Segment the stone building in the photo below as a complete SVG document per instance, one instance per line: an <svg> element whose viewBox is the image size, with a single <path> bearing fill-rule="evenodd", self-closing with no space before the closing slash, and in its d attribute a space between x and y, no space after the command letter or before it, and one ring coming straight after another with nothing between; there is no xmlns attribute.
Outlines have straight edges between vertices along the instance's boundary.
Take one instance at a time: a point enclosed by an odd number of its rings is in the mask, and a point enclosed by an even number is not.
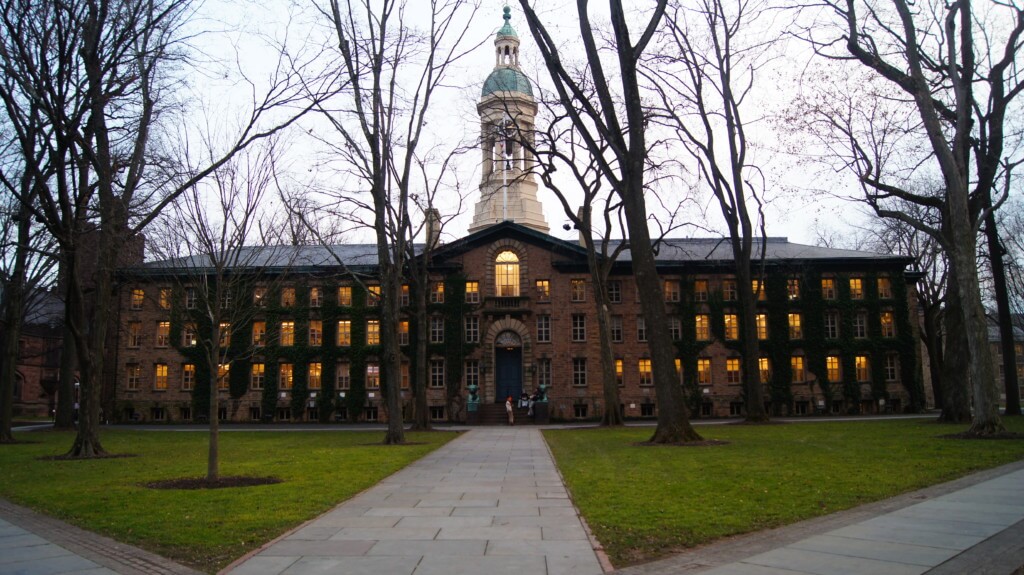
<svg viewBox="0 0 1024 575"><path fill-rule="evenodd" d="M579 244L549 236L528 157L510 135L532 127L536 106L528 78L519 70L517 38L505 8L505 23L495 38L496 67L483 84L480 102L482 169L481 192L467 236L429 252L431 277L427 317L416 318L409 307L399 333L406 355L400 379L407 406L411 379L425 377L432 419L465 421L466 385L479 384L483 401L491 404L547 385L552 419L597 419L603 411L597 322L585 251ZM221 419L233 421L274 420L381 420L386 417L380 395L378 287L374 282L376 246L370 245L250 248L259 261L250 281L232 293L230 306L248 308L221 343L228 361L218 369ZM916 342L914 278L904 257L791 244L784 238L766 239L757 326L761 342L760 371L771 410L777 414L898 412L925 406ZM116 353L115 414L119 420L192 421L205 411L210 369L204 369L198 345L211 328L195 310L198 284L183 280L183 266L202 267L201 257L189 260L154 262L124 270ZM680 376L695 417L720 417L743 414L737 293L728 241L717 239L665 239L657 256ZM614 265L610 284L613 348L621 395L621 409L627 418L655 417L657 408L646 336L627 249ZM427 321L427 373L411 373L417 321Z"/></svg>

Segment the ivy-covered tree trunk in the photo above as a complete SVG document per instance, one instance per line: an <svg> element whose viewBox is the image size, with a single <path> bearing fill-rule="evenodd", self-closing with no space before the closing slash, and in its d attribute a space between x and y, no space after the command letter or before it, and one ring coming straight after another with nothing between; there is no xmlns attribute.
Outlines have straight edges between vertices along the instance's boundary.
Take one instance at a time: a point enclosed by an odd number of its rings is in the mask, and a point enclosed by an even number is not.
<svg viewBox="0 0 1024 575"><path fill-rule="evenodd" d="M943 405L938 421L953 423L967 423L971 421L971 410L968 384L970 376L968 361L969 351L960 308L961 302L958 283L955 279L955 270L951 269L946 295L945 331L946 335L942 369L942 389Z"/></svg>
<svg viewBox="0 0 1024 575"><path fill-rule="evenodd" d="M587 248L588 256L588 262L594 288L594 295L599 331L600 359L602 374L602 394L605 407L602 416L601 426L620 426L624 424L620 406L620 397L612 345L610 306L607 290L607 274L603 266L599 266L595 251L592 245Z"/></svg>

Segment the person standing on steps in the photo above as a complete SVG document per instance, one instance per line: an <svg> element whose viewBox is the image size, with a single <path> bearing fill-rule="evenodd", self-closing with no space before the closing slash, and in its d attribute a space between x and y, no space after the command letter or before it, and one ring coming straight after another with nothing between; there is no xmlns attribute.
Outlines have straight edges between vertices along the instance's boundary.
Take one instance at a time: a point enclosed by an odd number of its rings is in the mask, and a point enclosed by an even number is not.
<svg viewBox="0 0 1024 575"><path fill-rule="evenodd" d="M508 425L514 425L513 400L511 395L507 397L505 405L506 410L508 418Z"/></svg>

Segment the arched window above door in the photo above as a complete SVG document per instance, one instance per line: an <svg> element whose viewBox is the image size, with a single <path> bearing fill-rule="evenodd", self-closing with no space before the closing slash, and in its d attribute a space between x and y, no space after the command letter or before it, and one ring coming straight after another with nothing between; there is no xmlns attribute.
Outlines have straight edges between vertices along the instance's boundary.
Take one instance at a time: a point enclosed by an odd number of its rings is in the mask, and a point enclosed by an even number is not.
<svg viewBox="0 0 1024 575"><path fill-rule="evenodd" d="M500 297L518 297L520 294L519 259L515 252L506 250L499 253L495 260L495 272L496 294Z"/></svg>

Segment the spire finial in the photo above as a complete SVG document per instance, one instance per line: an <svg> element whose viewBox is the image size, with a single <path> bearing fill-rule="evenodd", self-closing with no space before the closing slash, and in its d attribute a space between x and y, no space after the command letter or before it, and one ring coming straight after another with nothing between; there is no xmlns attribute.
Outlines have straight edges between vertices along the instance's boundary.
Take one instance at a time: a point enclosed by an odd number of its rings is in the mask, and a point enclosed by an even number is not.
<svg viewBox="0 0 1024 575"><path fill-rule="evenodd" d="M511 10L510 5L506 4L503 9L503 19L505 20L506 24L508 24L511 18Z"/></svg>

